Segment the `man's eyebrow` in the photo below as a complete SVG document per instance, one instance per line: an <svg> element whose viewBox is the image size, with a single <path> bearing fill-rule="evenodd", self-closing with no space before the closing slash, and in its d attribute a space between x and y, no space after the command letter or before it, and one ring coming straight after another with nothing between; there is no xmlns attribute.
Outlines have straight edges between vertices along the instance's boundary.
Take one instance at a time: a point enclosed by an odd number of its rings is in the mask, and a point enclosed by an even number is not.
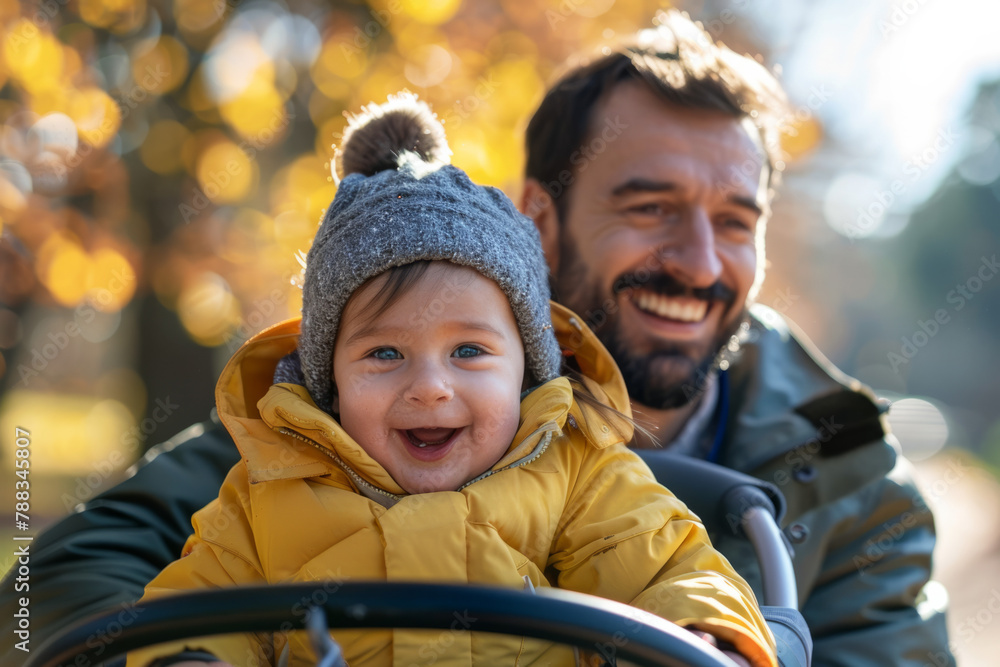
<svg viewBox="0 0 1000 667"><path fill-rule="evenodd" d="M667 181L656 181L640 178L633 178L615 187L610 194L615 198L637 193L650 192L669 192L679 190L677 184Z"/></svg>
<svg viewBox="0 0 1000 667"><path fill-rule="evenodd" d="M757 217L761 217L764 213L764 211L754 198L748 196L738 195L731 195L726 197L726 201L731 204L747 209L753 212Z"/></svg>

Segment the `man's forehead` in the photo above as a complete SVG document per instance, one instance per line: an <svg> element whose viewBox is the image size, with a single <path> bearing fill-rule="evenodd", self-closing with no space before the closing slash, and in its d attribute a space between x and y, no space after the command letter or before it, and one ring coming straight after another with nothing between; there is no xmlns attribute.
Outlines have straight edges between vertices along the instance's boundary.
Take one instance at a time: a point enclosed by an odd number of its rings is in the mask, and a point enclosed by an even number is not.
<svg viewBox="0 0 1000 667"><path fill-rule="evenodd" d="M595 110L589 144L602 140L607 143L603 154L612 164L607 165L616 173L615 181L624 182L634 178L674 180L679 188L713 186L723 191L737 190L763 203L766 198L767 164L759 134L750 119L739 119L720 111L685 108L666 102L640 83L626 82L615 87ZM620 128L617 135L602 134L602 125ZM595 151L594 160L603 157Z"/></svg>

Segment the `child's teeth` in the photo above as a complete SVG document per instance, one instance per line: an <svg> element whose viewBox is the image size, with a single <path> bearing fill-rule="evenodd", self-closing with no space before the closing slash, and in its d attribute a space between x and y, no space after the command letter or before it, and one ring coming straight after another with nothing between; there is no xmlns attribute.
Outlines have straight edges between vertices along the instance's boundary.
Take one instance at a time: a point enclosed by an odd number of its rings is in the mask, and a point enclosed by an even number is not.
<svg viewBox="0 0 1000 667"><path fill-rule="evenodd" d="M439 428L424 428L407 430L407 436L412 444L420 448L424 448L428 446L435 446L443 444L449 440L455 433L455 429Z"/></svg>

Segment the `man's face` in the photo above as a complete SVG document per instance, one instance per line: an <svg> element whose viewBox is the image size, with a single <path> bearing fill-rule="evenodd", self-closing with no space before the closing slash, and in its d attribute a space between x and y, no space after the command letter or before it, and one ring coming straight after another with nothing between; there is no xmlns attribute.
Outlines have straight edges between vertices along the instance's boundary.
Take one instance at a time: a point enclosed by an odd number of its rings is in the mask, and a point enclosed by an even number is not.
<svg viewBox="0 0 1000 667"><path fill-rule="evenodd" d="M697 395L718 353L737 332L746 315L747 300L757 271L755 235L767 202L767 168L760 148L741 121L719 112L684 109L662 101L640 83L620 83L595 110L592 126L600 131L609 119L622 128L620 134L600 143L596 133L587 139L592 154L575 163L575 179L567 195L555 256L546 248L553 270L554 298L586 318L621 367L631 399L644 406L658 410L680 407Z"/></svg>

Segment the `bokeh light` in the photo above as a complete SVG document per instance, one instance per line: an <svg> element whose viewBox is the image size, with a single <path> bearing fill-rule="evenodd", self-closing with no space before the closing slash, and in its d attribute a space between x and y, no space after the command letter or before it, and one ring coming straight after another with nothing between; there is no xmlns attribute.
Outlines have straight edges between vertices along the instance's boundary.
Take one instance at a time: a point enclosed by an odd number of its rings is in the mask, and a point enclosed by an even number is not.
<svg viewBox="0 0 1000 667"><path fill-rule="evenodd" d="M113 99L101 89L95 87L91 87L78 91L73 91L68 101L68 113L75 123L81 139L96 147L103 147L113 140L120 127L122 119L123 111Z"/></svg>
<svg viewBox="0 0 1000 667"><path fill-rule="evenodd" d="M128 409L118 401L85 395L35 392L21 389L7 393L0 404L0 428L12 434L15 428L29 424L33 443L45 442L46 447L32 447L31 469L34 480L43 475L88 473L94 470L96 462L104 462L108 467L108 475L127 464L129 453L122 446L122 439L134 425L135 421ZM39 493L38 503L50 505L59 497L43 499ZM12 451L3 451L5 461L14 460ZM1 441L10 447L14 444L5 438Z"/></svg>
<svg viewBox="0 0 1000 667"><path fill-rule="evenodd" d="M145 0L80 0L79 5L80 18L92 26L105 29L117 34L128 34L142 25L145 21L147 8Z"/></svg>
<svg viewBox="0 0 1000 667"><path fill-rule="evenodd" d="M91 257L90 271L86 279L87 291L91 296L90 301L93 306L102 312L114 312L120 310L132 300L137 284L134 270L128 260L114 248L106 247L95 251Z"/></svg>
<svg viewBox="0 0 1000 667"><path fill-rule="evenodd" d="M132 56L132 78L137 88L133 92L133 96L148 94L162 95L175 89L183 83L188 71L188 55L186 47L178 40L169 36L160 37L155 43Z"/></svg>
<svg viewBox="0 0 1000 667"><path fill-rule="evenodd" d="M72 307L80 303L87 290L87 279L91 266L91 259L76 239L68 235L57 234L49 237L38 251L39 278L56 300L64 306Z"/></svg>
<svg viewBox="0 0 1000 667"><path fill-rule="evenodd" d="M442 23L453 17L461 5L463 0L399 0L395 3L387 2L383 0L377 0L371 4L382 12L378 15L372 14L381 22L390 23L393 18L392 9L397 5L401 14L423 23L435 25Z"/></svg>
<svg viewBox="0 0 1000 667"><path fill-rule="evenodd" d="M892 430L902 447L904 454L910 459L916 461L924 460L937 452L946 444L949 434L949 428L946 420L940 409L931 402L921 398L910 397L893 402L889 415L889 420Z"/></svg>
<svg viewBox="0 0 1000 667"><path fill-rule="evenodd" d="M213 203L229 203L239 201L245 197L256 184L258 176L256 164L250 161L246 153L240 149L238 145L231 141L226 140L213 143L199 155L197 167L197 177L200 188Z"/></svg>
<svg viewBox="0 0 1000 667"><path fill-rule="evenodd" d="M240 307L226 280L217 274L207 272L197 276L181 290L177 304L177 311L183 326L192 338L204 345L219 345L227 341L233 334L240 321Z"/></svg>

